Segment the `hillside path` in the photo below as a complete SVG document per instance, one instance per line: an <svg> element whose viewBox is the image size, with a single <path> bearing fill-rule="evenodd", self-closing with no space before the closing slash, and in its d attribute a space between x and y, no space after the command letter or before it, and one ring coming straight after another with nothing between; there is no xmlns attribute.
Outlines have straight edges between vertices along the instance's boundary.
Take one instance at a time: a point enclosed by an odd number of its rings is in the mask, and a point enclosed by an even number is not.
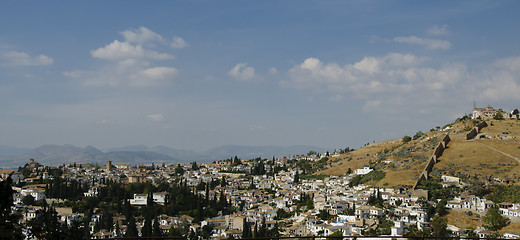
<svg viewBox="0 0 520 240"><path fill-rule="evenodd" d="M482 143L478 141L474 141L492 150L500 153L514 159L518 162L520 163L520 158L515 157L509 154L499 150L486 144Z"/></svg>

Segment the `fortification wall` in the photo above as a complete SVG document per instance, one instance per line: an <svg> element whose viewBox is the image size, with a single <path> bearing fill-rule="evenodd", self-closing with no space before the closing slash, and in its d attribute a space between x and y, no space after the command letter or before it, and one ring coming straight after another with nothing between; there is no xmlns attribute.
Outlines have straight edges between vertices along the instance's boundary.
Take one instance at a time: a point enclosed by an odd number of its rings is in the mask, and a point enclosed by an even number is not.
<svg viewBox="0 0 520 240"><path fill-rule="evenodd" d="M449 134L445 135L445 136L434 150L432 156L426 165L423 171L418 179L414 185L412 189L415 190L417 186L420 182L424 180L428 180L429 176L429 174L433 169L434 164L437 163L438 158L440 158L447 147L448 143L452 140L450 139ZM466 135L466 139L473 139L478 133L481 129L489 125L484 121L477 125Z"/></svg>
<svg viewBox="0 0 520 240"><path fill-rule="evenodd" d="M431 171L433 167L433 166L436 162L435 158L434 157L430 158L430 159L427 164L423 170L423 172L425 172L429 174Z"/></svg>
<svg viewBox="0 0 520 240"><path fill-rule="evenodd" d="M487 122L483 121L475 126L466 136L466 140L468 140L472 139L479 133L481 129L488 126Z"/></svg>
<svg viewBox="0 0 520 240"><path fill-rule="evenodd" d="M488 123L484 121L480 123L476 126L478 131L479 131L483 128L489 126L486 124Z"/></svg>
<svg viewBox="0 0 520 240"><path fill-rule="evenodd" d="M427 173L423 171L418 179L414 185L412 189L413 190L415 190L419 183L424 180L427 180L428 176L428 174Z"/></svg>
<svg viewBox="0 0 520 240"><path fill-rule="evenodd" d="M466 136L466 140L468 140L472 139L477 135L479 130L477 129L479 128L476 127L472 128L470 132L468 132Z"/></svg>
<svg viewBox="0 0 520 240"><path fill-rule="evenodd" d="M445 144L446 145L444 142L440 142L436 148L435 149L433 155L434 155L436 159L440 157L442 154L445 148Z"/></svg>
<svg viewBox="0 0 520 240"><path fill-rule="evenodd" d="M445 135L445 136L442 140L443 143L444 141L445 145L444 147L446 147L446 145L451 141L451 137L450 139L449 134Z"/></svg>
<svg viewBox="0 0 520 240"><path fill-rule="evenodd" d="M434 151L430 159L427 163L420 176L414 185L412 189L415 190L417 186L420 182L424 180L428 180L429 176L429 174L433 169L434 164L436 163L439 157L441 157L448 144L451 140L448 133L441 141L434 150Z"/></svg>

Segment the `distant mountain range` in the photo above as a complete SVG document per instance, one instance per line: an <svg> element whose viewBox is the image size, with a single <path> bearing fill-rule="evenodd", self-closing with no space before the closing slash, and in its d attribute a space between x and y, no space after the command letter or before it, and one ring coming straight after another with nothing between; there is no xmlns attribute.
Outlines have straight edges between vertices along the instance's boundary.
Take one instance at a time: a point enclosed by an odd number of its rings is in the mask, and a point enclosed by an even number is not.
<svg viewBox="0 0 520 240"><path fill-rule="evenodd" d="M297 155L298 154L305 154L312 150L316 152L324 152L328 150L318 147L300 145L287 147L271 146L247 146L227 145L200 152L185 150L180 150L162 146L148 147L144 145L126 146L125 147L104 149L103 151L91 146L82 148L67 144L65 145L46 145L32 149L18 148L6 146L0 146L0 168L16 168L25 164L32 158L44 165L57 165L73 163L97 163L103 166L108 159L115 163L125 163L133 165L156 163L154 164L165 164L197 162L208 162L225 159L237 156L243 159L250 159L259 157L266 158Z"/></svg>

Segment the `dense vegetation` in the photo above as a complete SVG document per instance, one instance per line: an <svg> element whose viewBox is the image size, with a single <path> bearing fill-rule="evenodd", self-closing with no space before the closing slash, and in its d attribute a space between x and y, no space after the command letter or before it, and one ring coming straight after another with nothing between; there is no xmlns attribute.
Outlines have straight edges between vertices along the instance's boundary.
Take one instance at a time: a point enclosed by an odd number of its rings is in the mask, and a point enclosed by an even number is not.
<svg viewBox="0 0 520 240"><path fill-rule="evenodd" d="M379 171L376 170L364 175L357 175L350 180L349 186L351 187L366 183L372 181L377 182L381 180L386 176L385 172Z"/></svg>
<svg viewBox="0 0 520 240"><path fill-rule="evenodd" d="M490 188L491 193L488 196L489 199L494 202L497 203L507 202L520 203L520 186L514 185L495 185Z"/></svg>

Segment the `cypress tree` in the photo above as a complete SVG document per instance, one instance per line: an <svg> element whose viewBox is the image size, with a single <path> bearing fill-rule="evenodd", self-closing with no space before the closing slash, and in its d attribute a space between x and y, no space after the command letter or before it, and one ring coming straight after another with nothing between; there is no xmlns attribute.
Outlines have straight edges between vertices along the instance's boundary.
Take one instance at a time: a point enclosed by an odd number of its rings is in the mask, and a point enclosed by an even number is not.
<svg viewBox="0 0 520 240"><path fill-rule="evenodd" d="M127 230L125 236L126 237L138 237L138 233L136 225L135 218L132 216L130 216L130 218L128 220Z"/></svg>

